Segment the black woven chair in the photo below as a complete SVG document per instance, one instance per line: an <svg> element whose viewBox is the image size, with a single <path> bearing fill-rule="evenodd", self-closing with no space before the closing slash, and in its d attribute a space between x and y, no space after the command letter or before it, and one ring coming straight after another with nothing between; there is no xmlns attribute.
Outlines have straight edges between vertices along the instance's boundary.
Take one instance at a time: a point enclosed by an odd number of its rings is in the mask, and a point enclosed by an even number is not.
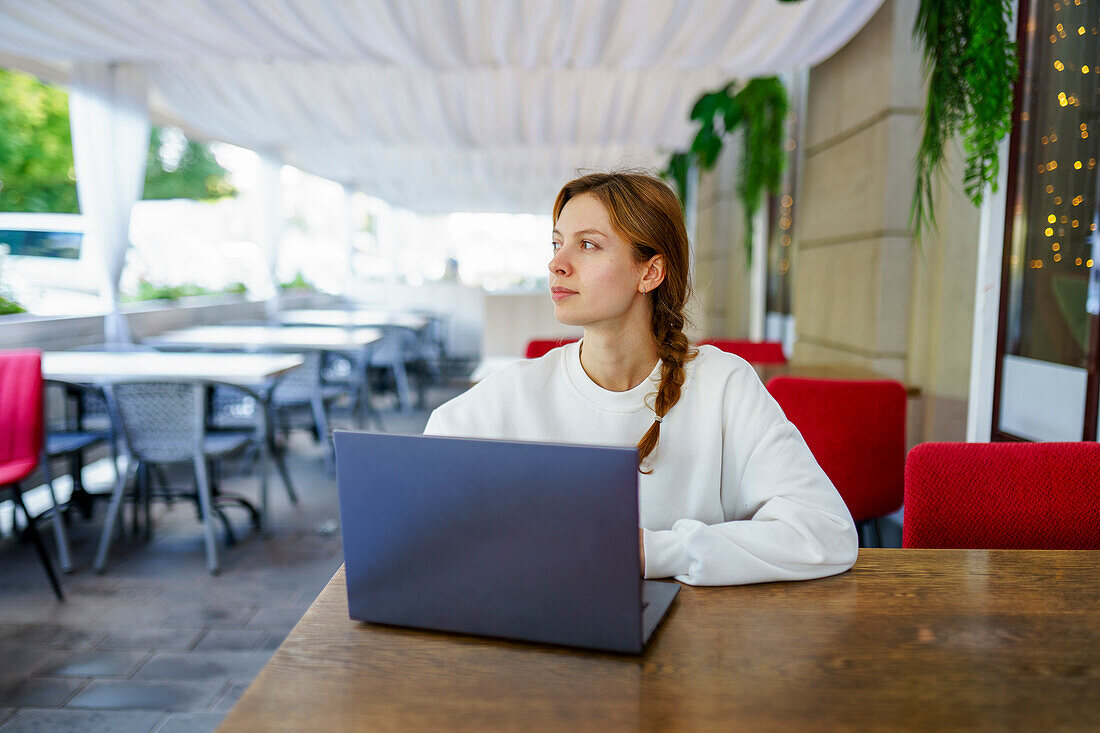
<svg viewBox="0 0 1100 733"><path fill-rule="evenodd" d="M226 527L228 540L233 543L231 525L215 499L243 506L250 511L254 525L259 527L260 515L247 501L239 497L215 496L211 488L210 463L238 456L255 443L257 433L253 431L207 432L207 393L214 386L234 386L205 382L151 381L147 382L123 382L110 385L107 391L110 404L121 427L130 458L113 491L95 562L97 572L103 571L126 486L132 474L150 466L191 465L195 476L194 492L168 490L168 496L189 498L196 502L203 527L208 570L214 575L220 571L214 531L213 518L216 513ZM152 497L149 482L144 481L144 499L146 509L146 527L149 528L149 502Z"/></svg>

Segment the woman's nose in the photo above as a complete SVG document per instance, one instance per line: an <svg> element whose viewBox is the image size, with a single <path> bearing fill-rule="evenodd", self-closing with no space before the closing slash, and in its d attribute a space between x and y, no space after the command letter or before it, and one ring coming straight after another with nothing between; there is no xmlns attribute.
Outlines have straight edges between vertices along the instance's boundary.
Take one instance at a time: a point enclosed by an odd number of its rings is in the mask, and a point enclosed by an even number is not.
<svg viewBox="0 0 1100 733"><path fill-rule="evenodd" d="M563 275L568 274L569 266L567 259L563 255L560 249L551 259L548 266L550 271L555 274Z"/></svg>

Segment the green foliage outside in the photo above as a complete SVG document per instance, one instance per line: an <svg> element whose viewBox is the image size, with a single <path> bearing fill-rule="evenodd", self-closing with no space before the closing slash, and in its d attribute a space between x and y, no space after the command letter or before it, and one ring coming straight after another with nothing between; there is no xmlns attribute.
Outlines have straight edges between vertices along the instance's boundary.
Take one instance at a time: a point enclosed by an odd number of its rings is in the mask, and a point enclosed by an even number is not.
<svg viewBox="0 0 1100 733"><path fill-rule="evenodd" d="M79 213L68 110L68 94L62 89L39 81L31 75L0 68L0 212ZM154 128L151 134L144 199L185 198L199 200L212 200L237 195L227 178L227 173L217 162L207 146L186 139L179 131L172 128Z"/></svg>
<svg viewBox="0 0 1100 733"><path fill-rule="evenodd" d="M301 271L299 270L291 281L280 283L280 288L283 290L315 290L316 288L309 282L305 279Z"/></svg>
<svg viewBox="0 0 1100 733"><path fill-rule="evenodd" d="M751 263L754 218L761 204L764 191L778 193L788 156L783 147L784 127L789 105L786 89L780 80L775 76L752 79L739 90L731 83L717 90L703 94L693 107L690 116L700 126L689 150L673 154L663 175L675 182L683 205L689 171L693 164L702 171L713 169L725 143L738 128L742 131L740 164L736 186L744 216L746 260Z"/></svg>
<svg viewBox="0 0 1100 733"><path fill-rule="evenodd" d="M9 252L8 246L4 244L0 244L0 315L23 313L27 310L13 299L7 289L4 282L4 258Z"/></svg>
<svg viewBox="0 0 1100 733"><path fill-rule="evenodd" d="M63 90L42 83L30 75L0 69L0 211L74 213L78 212L68 111L68 96Z"/></svg>
<svg viewBox="0 0 1100 733"><path fill-rule="evenodd" d="M1015 44L1008 34L1008 20L1011 16L1011 0L958 3L945 3L938 0L921 0L913 32L922 44L928 87L928 95L924 113L924 129L916 160L917 178L909 223L918 239L924 224L935 225L933 205L933 177L941 169L947 144L956 134L960 134L967 159L963 185L969 197L977 207L982 201L984 188L987 184L995 191L999 164L997 147L999 142L1011 129L1014 85L1019 72Z"/></svg>
<svg viewBox="0 0 1100 733"><path fill-rule="evenodd" d="M0 295L0 315L4 315L24 313L27 310L16 302L4 296Z"/></svg>
<svg viewBox="0 0 1100 733"><path fill-rule="evenodd" d="M248 291L243 283L233 283L220 290L213 290L201 287L193 283L186 283L178 285L171 285L155 284L145 280L140 280L136 293L122 295L121 300L128 302L159 300L177 301L183 298L192 296L222 294L242 294Z"/></svg>

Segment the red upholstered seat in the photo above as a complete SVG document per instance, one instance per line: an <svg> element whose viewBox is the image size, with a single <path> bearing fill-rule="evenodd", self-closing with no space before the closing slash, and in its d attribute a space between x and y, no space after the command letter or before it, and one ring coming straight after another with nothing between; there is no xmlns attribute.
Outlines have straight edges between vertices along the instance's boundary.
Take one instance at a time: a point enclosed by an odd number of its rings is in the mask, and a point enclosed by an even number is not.
<svg viewBox="0 0 1100 733"><path fill-rule="evenodd" d="M0 485L13 484L26 478L37 466L42 450L44 437L43 420L43 381L41 371L41 358L39 352L32 350L0 351Z"/></svg>
<svg viewBox="0 0 1100 733"><path fill-rule="evenodd" d="M27 533L34 543L58 599L64 599L60 585L35 524L36 517L28 513L22 498L20 483L35 471L43 451L44 437L43 379L41 369L41 354L35 350L0 351L0 489L0 493L9 493L27 520Z"/></svg>
<svg viewBox="0 0 1100 733"><path fill-rule="evenodd" d="M799 430L819 464L835 485L857 523L887 515L902 507L904 489L906 392L902 383L889 380L858 381L813 379L779 376L768 381L767 388L779 403L787 417Z"/></svg>
<svg viewBox="0 0 1100 733"><path fill-rule="evenodd" d="M765 341L760 343L747 340L702 339L698 345L712 345L724 351L737 355L751 363L758 364L786 364L787 360L780 342Z"/></svg>
<svg viewBox="0 0 1100 733"><path fill-rule="evenodd" d="M921 548L1024 549L1100 549L1100 445L1094 442L1068 443L924 443L911 449L905 468L905 513L903 527L903 547Z"/></svg>
<svg viewBox="0 0 1100 733"><path fill-rule="evenodd" d="M525 356L529 359L541 357L551 350L560 346L577 341L578 339L571 339L560 339L556 340L550 339L542 339L532 340L528 342Z"/></svg>

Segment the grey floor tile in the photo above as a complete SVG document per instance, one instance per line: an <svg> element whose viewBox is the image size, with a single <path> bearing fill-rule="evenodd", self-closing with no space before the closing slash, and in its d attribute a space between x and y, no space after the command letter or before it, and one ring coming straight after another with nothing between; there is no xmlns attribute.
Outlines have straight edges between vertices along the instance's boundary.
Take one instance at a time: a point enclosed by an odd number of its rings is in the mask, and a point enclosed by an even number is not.
<svg viewBox="0 0 1100 733"><path fill-rule="evenodd" d="M85 684L86 680L82 679L60 678L42 678L30 677L0 690L0 706L17 708L28 707L45 707L60 706L79 688Z"/></svg>
<svg viewBox="0 0 1100 733"><path fill-rule="evenodd" d="M55 652L34 670L34 675L90 677L127 677L149 656L147 652L77 651Z"/></svg>
<svg viewBox="0 0 1100 733"><path fill-rule="evenodd" d="M135 673L134 679L151 680L208 680L220 678L224 681L235 680L251 680L263 667L273 652L208 652L194 651L185 653L164 653L156 654Z"/></svg>
<svg viewBox="0 0 1100 733"><path fill-rule="evenodd" d="M3 662L0 666L0 688L6 687L25 677L51 654L51 650L36 646L19 644L9 642L0 644L0 658Z"/></svg>
<svg viewBox="0 0 1100 733"><path fill-rule="evenodd" d="M297 608L262 608L257 611L248 624L248 628L259 628L271 631L283 631L288 632L294 627L305 612Z"/></svg>
<svg viewBox="0 0 1100 733"><path fill-rule="evenodd" d="M173 713L168 715L160 727L156 729L155 733L209 733L214 732L226 714L219 712L215 713Z"/></svg>
<svg viewBox="0 0 1100 733"><path fill-rule="evenodd" d="M9 642L56 648L83 649L91 647L105 636L105 631L99 628L40 623L31 623L27 624L17 624L0 628L0 647Z"/></svg>
<svg viewBox="0 0 1100 733"><path fill-rule="evenodd" d="M110 632L97 644L96 648L102 650L175 650L182 651L190 648L203 632L201 628L165 628L161 627L149 628L136 627L124 629L117 629Z"/></svg>
<svg viewBox="0 0 1100 733"><path fill-rule="evenodd" d="M68 702L67 707L82 708L140 709L170 711L207 711L224 686L224 681L190 682L167 682L129 681L92 681Z"/></svg>
<svg viewBox="0 0 1100 733"><path fill-rule="evenodd" d="M224 713L228 713L247 689L251 683L249 682L234 682L224 691L215 704L214 710Z"/></svg>
<svg viewBox="0 0 1100 733"><path fill-rule="evenodd" d="M121 731L128 733L148 733L166 716L161 712L112 710L108 711L57 709L28 709L20 711L0 728L3 733L117 733Z"/></svg>
<svg viewBox="0 0 1100 733"><path fill-rule="evenodd" d="M214 606L189 606L179 605L168 610L158 621L158 625L162 626L199 627L242 627L251 619L256 612L256 608L252 606L236 605Z"/></svg>
<svg viewBox="0 0 1100 733"><path fill-rule="evenodd" d="M262 629L249 629L210 629L194 647L195 651L251 651L259 648L267 636L267 632Z"/></svg>
<svg viewBox="0 0 1100 733"><path fill-rule="evenodd" d="M272 632L268 632L259 648L266 650L274 650L278 648L286 638L288 634L287 632L279 631L274 631Z"/></svg>

